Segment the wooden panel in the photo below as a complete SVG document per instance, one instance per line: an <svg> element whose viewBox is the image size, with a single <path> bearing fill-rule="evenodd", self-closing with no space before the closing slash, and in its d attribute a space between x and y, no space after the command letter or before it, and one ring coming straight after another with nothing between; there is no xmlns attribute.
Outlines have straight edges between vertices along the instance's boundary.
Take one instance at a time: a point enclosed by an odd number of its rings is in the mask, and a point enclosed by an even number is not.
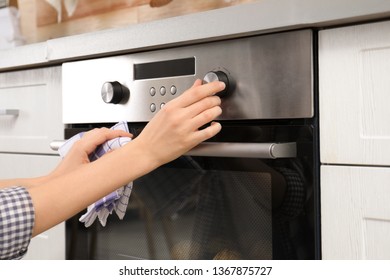
<svg viewBox="0 0 390 280"><path fill-rule="evenodd" d="M149 4L150 0L80 0L74 14L70 18L62 5L61 22L57 22L57 11L44 0L19 0L19 9L21 16L21 29L27 43L39 42L54 38L117 27L177 16L194 13L257 1L259 0L235 0L231 1L219 0L174 0L170 3L162 7L152 8Z"/></svg>
<svg viewBox="0 0 390 280"><path fill-rule="evenodd" d="M27 0L18 0L20 17L20 26L22 34L26 42L26 44L37 42L36 35L37 28L36 21L36 8L35 1Z"/></svg>
<svg viewBox="0 0 390 280"><path fill-rule="evenodd" d="M71 17L68 16L65 8L62 2L62 15L61 13L62 22L64 22L81 18L91 16L107 13L111 14L116 10L132 8L147 4L150 2L147 0L79 0L77 7L74 13ZM36 16L37 20L37 25L38 27L50 24L54 24L57 23L57 11L49 4L44 0L36 0L37 12Z"/></svg>
<svg viewBox="0 0 390 280"><path fill-rule="evenodd" d="M390 104L390 80L388 76L390 69L390 36L384 36L390 32L390 21L321 31L319 37L319 72L321 159L323 163L359 164L368 165L383 165L390 166L390 128L388 124L390 117L390 112L388 104Z"/></svg>
<svg viewBox="0 0 390 280"><path fill-rule="evenodd" d="M35 37L30 37L30 40L40 42L55 38L71 35L86 33L94 31L99 30L114 28L137 23L137 11L133 9L122 9L119 10L94 16L81 18L69 21L64 22L59 24L55 24L43 26L35 30L33 36ZM115 17L115 21L111 19Z"/></svg>
<svg viewBox="0 0 390 280"><path fill-rule="evenodd" d="M244 0L228 2L224 0L215 0L211 1L207 0L200 0L196 1L190 0L173 0L170 4L157 8L152 8L148 5L142 5L138 7L138 22L144 22L177 16L200 12L210 10L226 7L235 4L249 2L254 2L252 1Z"/></svg>
<svg viewBox="0 0 390 280"><path fill-rule="evenodd" d="M390 205L388 201L390 190L390 168L331 166L321 166L321 216L322 238L322 255L323 259L390 259L390 242L388 237L390 233Z"/></svg>

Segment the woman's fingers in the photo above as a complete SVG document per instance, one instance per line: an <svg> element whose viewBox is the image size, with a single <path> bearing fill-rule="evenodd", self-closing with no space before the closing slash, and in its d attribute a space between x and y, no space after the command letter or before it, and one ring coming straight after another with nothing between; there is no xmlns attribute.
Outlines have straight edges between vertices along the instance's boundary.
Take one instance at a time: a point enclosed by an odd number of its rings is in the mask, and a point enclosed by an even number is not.
<svg viewBox="0 0 390 280"><path fill-rule="evenodd" d="M220 132L222 128L221 124L217 122L212 122L211 125L199 130L194 133L194 142L197 144L202 142L214 136Z"/></svg>
<svg viewBox="0 0 390 280"><path fill-rule="evenodd" d="M221 105L221 101L220 97L216 96L209 96L195 103L194 103L187 107L187 112L191 118L198 115L206 110L210 109L211 108L216 107Z"/></svg>
<svg viewBox="0 0 390 280"><path fill-rule="evenodd" d="M97 128L86 132L78 142L79 147L81 148L88 154L92 153L97 147L105 142L118 137L133 137L133 135L127 132L120 130L114 130L106 128Z"/></svg>
<svg viewBox="0 0 390 280"><path fill-rule="evenodd" d="M192 88L202 85L202 81L203 80L197 79L191 87Z"/></svg>
<svg viewBox="0 0 390 280"><path fill-rule="evenodd" d="M192 121L194 128L194 130L196 130L206 124L209 123L214 120L220 115L221 115L222 111L221 107L217 106L213 106L213 107L205 109L205 110L193 117L191 121Z"/></svg>
<svg viewBox="0 0 390 280"><path fill-rule="evenodd" d="M177 106L182 107L187 107L209 96L215 95L217 93L221 91L225 88L225 84L223 82L219 82L217 81L201 85L199 80L197 80L191 88L183 93L182 95L175 99L171 101L177 103Z"/></svg>

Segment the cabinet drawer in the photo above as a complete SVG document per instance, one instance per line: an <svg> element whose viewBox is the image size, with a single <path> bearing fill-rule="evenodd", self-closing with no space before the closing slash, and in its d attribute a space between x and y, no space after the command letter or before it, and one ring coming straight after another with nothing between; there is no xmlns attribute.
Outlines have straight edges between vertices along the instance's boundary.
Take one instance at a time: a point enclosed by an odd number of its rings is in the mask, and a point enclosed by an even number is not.
<svg viewBox="0 0 390 280"><path fill-rule="evenodd" d="M54 153L49 147L49 143L54 139L63 139L63 127L61 117L61 67L44 68L4 73L0 73L0 152L46 153Z"/></svg>
<svg viewBox="0 0 390 280"><path fill-rule="evenodd" d="M17 154L0 153L0 179L27 178L33 177L37 177L45 175L52 171L60 162L60 157L52 155L39 155Z"/></svg>
<svg viewBox="0 0 390 280"><path fill-rule="evenodd" d="M320 113L321 161L325 163L371 165L381 165L390 166L390 81L389 77L390 69L390 22L381 22L321 31L319 35L319 91Z"/></svg>

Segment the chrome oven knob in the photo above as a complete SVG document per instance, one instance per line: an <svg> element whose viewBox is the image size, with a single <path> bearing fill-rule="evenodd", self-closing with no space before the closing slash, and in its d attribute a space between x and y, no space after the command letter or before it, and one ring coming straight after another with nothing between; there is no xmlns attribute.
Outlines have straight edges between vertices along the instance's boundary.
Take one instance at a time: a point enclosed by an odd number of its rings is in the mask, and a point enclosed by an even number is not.
<svg viewBox="0 0 390 280"><path fill-rule="evenodd" d="M220 92L217 93L217 95L221 97L226 96L229 92L229 86L230 84L228 76L225 72L221 71L210 71L204 76L203 80L203 84L215 81L219 81L224 82L226 86L224 90Z"/></svg>
<svg viewBox="0 0 390 280"><path fill-rule="evenodd" d="M117 104L123 102L127 99L129 95L129 91L127 87L116 81L112 81L114 82L105 82L102 87L101 90L101 96L104 102L107 103Z"/></svg>

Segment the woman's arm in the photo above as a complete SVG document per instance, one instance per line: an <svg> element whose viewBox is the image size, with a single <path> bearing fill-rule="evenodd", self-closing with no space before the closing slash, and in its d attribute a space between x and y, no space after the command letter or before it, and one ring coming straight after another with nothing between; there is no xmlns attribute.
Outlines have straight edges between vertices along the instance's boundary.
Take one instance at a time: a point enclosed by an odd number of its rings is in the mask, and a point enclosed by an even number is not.
<svg viewBox="0 0 390 280"><path fill-rule="evenodd" d="M77 165L66 164L65 168L60 167L53 172L54 176L49 176L47 180L28 189L34 204L35 212L35 223L33 231L34 236L69 218L97 200L124 185L148 173L159 166L175 159L202 142L215 135L220 131L221 127L219 123L214 123L201 129L200 128L212 121L221 114L220 98L213 95L224 89L224 83L215 82L204 85L198 79L192 87L177 98L167 103L147 125L138 137L123 147L108 154L98 160L91 163L87 160L90 146L90 142L99 135L106 138L104 130L88 132L77 144L73 151L75 155L72 161L79 160Z"/></svg>
<svg viewBox="0 0 390 280"><path fill-rule="evenodd" d="M78 144L71 150L67 156L56 168L56 169L49 174L44 176L31 178L14 178L10 179L0 180L0 189L15 186L22 186L28 189L41 184L45 183L55 177L69 172L75 169L81 165L89 162L88 154L95 150L99 145L109 140L119 137L132 137L132 135L124 131L118 130L112 130L105 128L101 128L99 129L95 129L87 133L83 142Z"/></svg>
<svg viewBox="0 0 390 280"><path fill-rule="evenodd" d="M10 179L0 180L0 189L15 186L24 186L27 188L37 185L38 185L46 181L46 176L41 176L43 177L29 178L20 178Z"/></svg>

